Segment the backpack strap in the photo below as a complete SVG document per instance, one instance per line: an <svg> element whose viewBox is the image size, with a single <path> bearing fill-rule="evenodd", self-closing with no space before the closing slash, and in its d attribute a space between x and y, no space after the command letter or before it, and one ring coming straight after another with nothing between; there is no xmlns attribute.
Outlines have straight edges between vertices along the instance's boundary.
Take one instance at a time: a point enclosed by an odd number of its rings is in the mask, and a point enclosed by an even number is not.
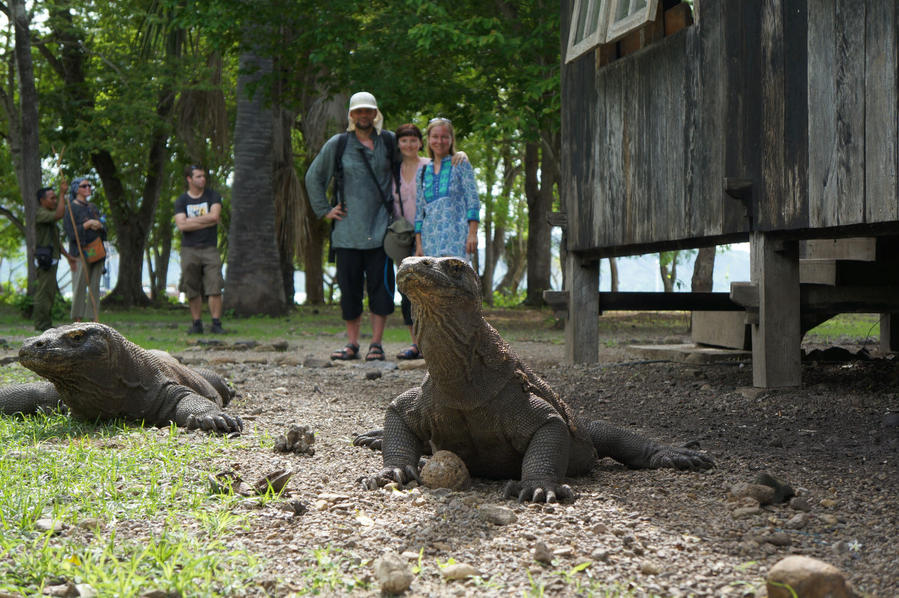
<svg viewBox="0 0 899 598"><path fill-rule="evenodd" d="M342 157L345 151L348 141L349 132L345 132L338 138L337 147L335 154L334 173L334 178L335 184L333 197L334 201L333 205L343 204L343 174Z"/></svg>

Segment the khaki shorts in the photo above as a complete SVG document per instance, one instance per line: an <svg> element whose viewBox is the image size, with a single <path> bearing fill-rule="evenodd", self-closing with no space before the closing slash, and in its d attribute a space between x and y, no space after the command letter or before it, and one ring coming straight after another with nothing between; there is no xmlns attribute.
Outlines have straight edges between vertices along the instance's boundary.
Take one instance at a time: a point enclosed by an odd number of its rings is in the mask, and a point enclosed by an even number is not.
<svg viewBox="0 0 899 598"><path fill-rule="evenodd" d="M207 297L221 295L224 286L224 282L221 271L221 261L217 247L181 247L181 279L179 285L179 290L185 293L189 300L199 296Z"/></svg>

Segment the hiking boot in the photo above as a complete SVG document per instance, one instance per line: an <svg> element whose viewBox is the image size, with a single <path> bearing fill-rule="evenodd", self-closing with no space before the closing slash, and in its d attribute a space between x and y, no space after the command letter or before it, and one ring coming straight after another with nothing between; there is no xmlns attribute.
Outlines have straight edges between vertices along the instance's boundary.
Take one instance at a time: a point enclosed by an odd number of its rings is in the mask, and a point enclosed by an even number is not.
<svg viewBox="0 0 899 598"><path fill-rule="evenodd" d="M203 329L202 321L198 320L193 322L192 326L188 330L188 334L203 334L204 330Z"/></svg>
<svg viewBox="0 0 899 598"><path fill-rule="evenodd" d="M227 332L223 328L219 322L213 322L210 330L212 334L224 334Z"/></svg>

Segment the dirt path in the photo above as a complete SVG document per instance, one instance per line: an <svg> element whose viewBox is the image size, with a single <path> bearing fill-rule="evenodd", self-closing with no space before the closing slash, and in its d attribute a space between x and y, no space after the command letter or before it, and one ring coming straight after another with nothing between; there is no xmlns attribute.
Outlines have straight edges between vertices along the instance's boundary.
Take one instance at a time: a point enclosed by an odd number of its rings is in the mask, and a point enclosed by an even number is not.
<svg viewBox="0 0 899 598"><path fill-rule="evenodd" d="M387 403L398 393L419 383L424 371L350 363L331 367L326 355L341 343L330 335L291 343L287 352L185 351L181 356L190 363L209 365L228 375L241 394L229 410L245 417L248 433L229 444L216 467L236 470L251 479L282 466L295 472L287 488L309 511L297 516L274 504L261 509L251 500L245 505L252 524L229 540L269 558L263 585L271 595L289 595L310 586L309 571L322 571L323 565L309 556L312 549L331 546L331 561L349 584L330 587L325 594L379 595L377 591L349 590L352 578L372 575L372 562L388 550L401 554L411 567L420 567L408 596L511 596L534 595L604 595L608 587L637 596L760 596L767 569L788 554L807 554L840 567L860 591L883 598L899 595L899 556L894 539L899 528L899 400L896 393L899 369L893 360L806 365L801 389L760 392L751 388L751 364L690 365L640 361L611 339L658 342L679 340L681 332L665 326L634 326L608 332L599 366L566 366L558 335L514 334L513 347L583 416L622 424L676 445L694 441L716 458L718 467L710 472L632 471L603 460L590 475L570 481L579 498L570 505L524 505L501 499L501 482L479 480L466 492L362 490L356 479L379 470L381 455L350 445L352 434L380 426ZM765 471L791 484L803 501L756 508L727 499L732 486L753 481ZM314 457L274 454L272 440L296 423L316 432ZM441 566L453 561L474 566L482 576L460 581L445 581ZM502 525L485 521L482 506L505 506L515 518ZM535 562L534 550L542 541L553 554L552 565ZM403 347L385 346L389 356Z"/></svg>

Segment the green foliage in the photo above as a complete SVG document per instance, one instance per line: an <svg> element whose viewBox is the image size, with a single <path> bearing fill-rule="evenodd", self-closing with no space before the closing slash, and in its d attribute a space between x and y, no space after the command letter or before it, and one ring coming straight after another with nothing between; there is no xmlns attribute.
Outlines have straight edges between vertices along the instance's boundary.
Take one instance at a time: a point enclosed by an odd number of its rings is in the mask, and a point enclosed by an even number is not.
<svg viewBox="0 0 899 598"><path fill-rule="evenodd" d="M5 466L0 471L0 482L6 490L0 497L0 591L39 596L46 586L67 581L88 584L101 595L137 595L154 589L194 596L212 596L239 593L254 585L253 578L261 563L248 551L231 549L223 539L241 527L242 517L233 513L234 501L210 495L204 480L209 473L195 465L210 462L220 448L221 438L207 437L186 443L176 428L149 430L119 422L99 425L81 422L58 414L18 418L0 417L0 451ZM41 518L57 522L68 528L92 529L92 535L68 533L57 535L38 529ZM181 525L194 519L205 533L196 535ZM129 526L129 540L120 540L115 532L118 525Z"/></svg>
<svg viewBox="0 0 899 598"><path fill-rule="evenodd" d="M880 332L878 314L854 314L848 313L838 315L824 322L806 333L805 339L823 343L844 341L848 339L876 342Z"/></svg>
<svg viewBox="0 0 899 598"><path fill-rule="evenodd" d="M516 307L522 304L526 296L526 290L519 290L510 295L499 291L493 291L493 307L504 308Z"/></svg>
<svg viewBox="0 0 899 598"><path fill-rule="evenodd" d="M332 594L336 592L342 592L363 591L371 588L371 582L367 580L367 572L359 561L343 554L340 550L329 546L312 549L305 560L306 568L303 574L305 584L298 594L307 595Z"/></svg>

